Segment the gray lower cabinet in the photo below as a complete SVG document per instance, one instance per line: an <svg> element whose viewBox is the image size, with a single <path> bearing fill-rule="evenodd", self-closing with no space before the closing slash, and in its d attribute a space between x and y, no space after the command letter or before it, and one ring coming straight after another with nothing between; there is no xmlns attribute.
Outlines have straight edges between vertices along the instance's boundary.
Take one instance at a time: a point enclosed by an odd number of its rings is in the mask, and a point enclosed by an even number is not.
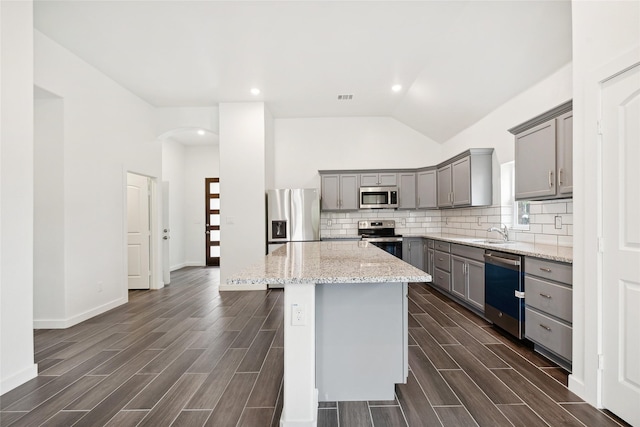
<svg viewBox="0 0 640 427"><path fill-rule="evenodd" d="M424 271L425 270L424 263L424 257L423 238L418 237L414 238L403 238L403 260L408 263L417 268Z"/></svg>
<svg viewBox="0 0 640 427"><path fill-rule="evenodd" d="M484 260L483 262L484 249L455 244L451 244L451 293L465 302L469 304L484 314Z"/></svg>
<svg viewBox="0 0 640 427"><path fill-rule="evenodd" d="M414 209L417 207L416 200L416 174L412 172L407 172L405 173L399 173L398 176L399 198L398 199L399 209Z"/></svg>
<svg viewBox="0 0 640 427"><path fill-rule="evenodd" d="M424 239L423 244L423 251L424 263L425 271L433 277L434 275L434 258L435 254L434 245L434 241L430 239Z"/></svg>
<svg viewBox="0 0 640 427"><path fill-rule="evenodd" d="M530 257L525 257L525 337L533 342L537 351L570 370L572 357L572 265Z"/></svg>
<svg viewBox="0 0 640 427"><path fill-rule="evenodd" d="M343 210L357 210L359 207L359 198L358 194L359 188L359 174L323 174L321 177L321 206L322 210L330 211Z"/></svg>
<svg viewBox="0 0 640 427"><path fill-rule="evenodd" d="M448 242L436 241L434 243L433 279L432 283L439 288L447 292L451 292L451 264L450 245Z"/></svg>

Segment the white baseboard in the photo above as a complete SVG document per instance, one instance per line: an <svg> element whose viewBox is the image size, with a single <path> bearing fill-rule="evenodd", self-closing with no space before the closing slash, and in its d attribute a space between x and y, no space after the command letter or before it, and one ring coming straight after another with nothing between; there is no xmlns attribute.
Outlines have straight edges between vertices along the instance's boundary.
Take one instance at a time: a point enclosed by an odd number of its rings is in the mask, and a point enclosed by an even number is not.
<svg viewBox="0 0 640 427"><path fill-rule="evenodd" d="M170 266L170 271L172 272L180 269L186 266L186 264L185 263L181 263L173 266Z"/></svg>
<svg viewBox="0 0 640 427"><path fill-rule="evenodd" d="M248 284L242 285L227 285L229 284L224 285L220 284L219 287L219 291L223 292L224 291L245 291L266 290L267 286L263 284L262 285L258 284L252 285Z"/></svg>
<svg viewBox="0 0 640 427"><path fill-rule="evenodd" d="M186 267L203 267L206 265L205 264L199 261L193 261L191 262L184 262L170 267L170 271L172 272L180 269Z"/></svg>
<svg viewBox="0 0 640 427"><path fill-rule="evenodd" d="M595 406L593 403L589 402L589 397L586 392L586 388L584 382L576 377L575 375L571 374L568 377L568 386L569 390L578 396L592 405Z"/></svg>
<svg viewBox="0 0 640 427"><path fill-rule="evenodd" d="M34 319L34 329L65 329L75 325L105 312L128 302L128 300L125 296L124 298L119 298L110 302L66 319Z"/></svg>
<svg viewBox="0 0 640 427"><path fill-rule="evenodd" d="M32 379L37 377L38 373L37 364L33 364L24 369L19 372L14 374L7 378L3 378L0 382L0 395L4 394L23 384Z"/></svg>

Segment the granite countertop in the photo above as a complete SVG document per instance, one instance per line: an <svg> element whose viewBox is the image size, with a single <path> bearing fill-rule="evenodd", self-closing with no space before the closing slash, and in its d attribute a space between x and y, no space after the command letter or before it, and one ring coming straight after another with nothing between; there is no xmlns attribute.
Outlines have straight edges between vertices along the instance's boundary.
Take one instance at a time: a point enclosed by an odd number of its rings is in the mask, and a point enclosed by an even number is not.
<svg viewBox="0 0 640 427"><path fill-rule="evenodd" d="M259 262L228 279L227 284L289 284L312 283L320 284L337 283L371 283L394 282L431 282L431 276L365 241L321 241L319 242L291 242L274 251Z"/></svg>
<svg viewBox="0 0 640 427"><path fill-rule="evenodd" d="M469 237L451 234L432 233L434 234L428 234L416 236L409 236L405 235L404 237L420 237L477 247L528 256L566 263L572 263L573 259L573 248L564 246L537 244L524 242L512 241L507 244L492 244L481 242L484 240L494 240L477 237Z"/></svg>

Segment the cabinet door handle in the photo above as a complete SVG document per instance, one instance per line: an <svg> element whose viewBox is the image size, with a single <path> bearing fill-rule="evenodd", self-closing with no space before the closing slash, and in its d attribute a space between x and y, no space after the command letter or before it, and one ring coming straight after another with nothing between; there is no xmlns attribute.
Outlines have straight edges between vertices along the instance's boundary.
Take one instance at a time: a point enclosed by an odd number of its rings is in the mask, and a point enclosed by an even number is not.
<svg viewBox="0 0 640 427"><path fill-rule="evenodd" d="M539 294L539 295L545 298L549 299L553 298L550 295L542 293Z"/></svg>
<svg viewBox="0 0 640 427"><path fill-rule="evenodd" d="M558 179L559 185L563 186L563 168L560 168L558 174Z"/></svg>
<svg viewBox="0 0 640 427"><path fill-rule="evenodd" d="M553 271L549 268L545 268L541 267L539 269L542 271L549 273L550 273Z"/></svg>
<svg viewBox="0 0 640 427"><path fill-rule="evenodd" d="M549 172L549 187L552 188L553 186L553 172L551 169Z"/></svg>
<svg viewBox="0 0 640 427"><path fill-rule="evenodd" d="M543 324L539 324L540 327L548 331L551 331L551 328Z"/></svg>

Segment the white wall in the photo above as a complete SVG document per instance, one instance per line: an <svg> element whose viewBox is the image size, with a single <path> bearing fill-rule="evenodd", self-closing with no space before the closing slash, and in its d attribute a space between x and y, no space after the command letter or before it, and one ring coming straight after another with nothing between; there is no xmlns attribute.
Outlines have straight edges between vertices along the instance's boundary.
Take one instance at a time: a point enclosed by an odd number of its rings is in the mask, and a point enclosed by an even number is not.
<svg viewBox="0 0 640 427"><path fill-rule="evenodd" d="M36 324L42 327L67 327L105 311L127 301L126 252L126 171L159 178L161 174L161 145L156 140L153 111L152 107L41 33L35 30L35 72L34 81L36 85L62 98L64 103L64 198L65 202L64 225L66 312L61 319L36 319ZM155 277L152 287L163 286L159 251L152 254ZM159 238L161 225L156 223L153 232Z"/></svg>
<svg viewBox="0 0 640 427"><path fill-rule="evenodd" d="M225 284L228 277L264 257L266 244L265 239L265 119L266 115L264 103L259 102L253 103L228 103L220 104L220 175L221 219L221 291L229 287ZM236 285L230 289L240 289Z"/></svg>
<svg viewBox="0 0 640 427"><path fill-rule="evenodd" d="M184 167L184 147L181 143L174 142L169 139L165 139L162 143L162 181L169 181L169 211L170 239L169 243L170 249L170 270L175 270L186 266L185 259L185 237L184 204L184 190L185 186Z"/></svg>
<svg viewBox="0 0 640 427"><path fill-rule="evenodd" d="M65 202L64 193L64 106L61 97L35 98L34 109L34 276L34 297L33 306L35 319L64 319L66 314L65 268L64 227Z"/></svg>
<svg viewBox="0 0 640 427"><path fill-rule="evenodd" d="M184 167L184 198L185 264L193 266L205 266L205 199L204 195L205 189L204 179L212 177L219 177L219 149L217 145L209 145L205 146L185 146Z"/></svg>
<svg viewBox="0 0 640 427"><path fill-rule="evenodd" d="M1 1L0 6L0 227L0 395L37 376L37 367L34 363L33 348L33 154L33 9L31 1L13 2Z"/></svg>
<svg viewBox="0 0 640 427"><path fill-rule="evenodd" d="M545 79L505 103L479 121L443 143L442 160L452 157L469 148L495 147L495 156L499 165L514 160L514 136L507 130L571 99L573 95L572 72L572 65L568 64Z"/></svg>
<svg viewBox="0 0 640 427"><path fill-rule="evenodd" d="M275 119L274 127L275 137L275 188L320 188L320 180L318 170L345 169L394 168L412 168L437 164L441 158L441 146L433 141L396 120L388 117L347 117L343 118L319 118Z"/></svg>
<svg viewBox="0 0 640 427"><path fill-rule="evenodd" d="M600 390L598 366L600 320L598 252L598 189L597 172L598 167L597 148L598 144L597 125L599 101L598 96L598 83L605 65L625 54L633 53L634 61L640 61L640 3L636 1L572 1L573 38L574 144L574 234L573 349L573 373L568 382L572 390L593 405L600 404Z"/></svg>

